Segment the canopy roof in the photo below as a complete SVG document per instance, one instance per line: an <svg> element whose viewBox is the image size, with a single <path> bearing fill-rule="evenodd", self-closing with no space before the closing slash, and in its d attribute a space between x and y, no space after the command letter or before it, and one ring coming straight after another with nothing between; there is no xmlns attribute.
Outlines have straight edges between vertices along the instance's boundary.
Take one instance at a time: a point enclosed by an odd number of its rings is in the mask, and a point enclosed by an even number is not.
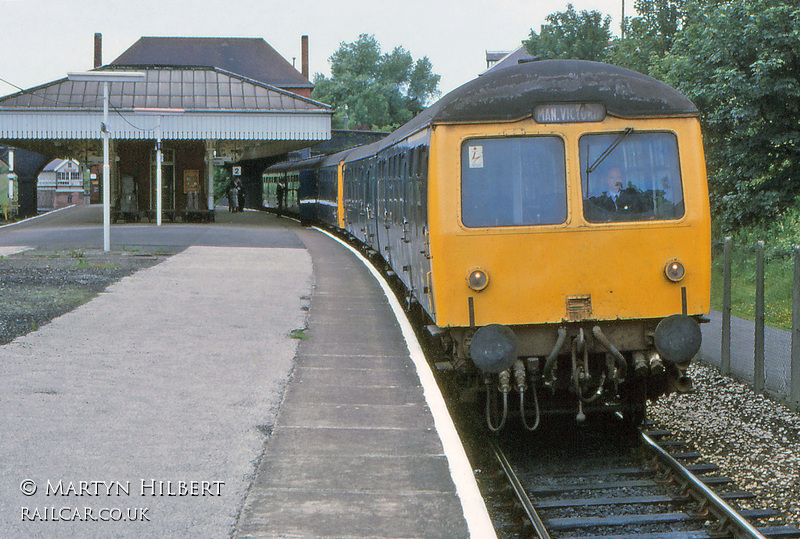
<svg viewBox="0 0 800 539"><path fill-rule="evenodd" d="M109 82L109 128L117 139L155 138L154 130L159 121L164 138L192 139L307 140L326 140L330 138L330 116L332 112L329 106L258 81L217 68L201 67L150 67L136 70L145 74L144 82ZM0 98L0 138L16 139L35 138L99 138L103 106L103 82L73 82L65 78L47 84ZM112 65L94 72L116 70Z"/></svg>

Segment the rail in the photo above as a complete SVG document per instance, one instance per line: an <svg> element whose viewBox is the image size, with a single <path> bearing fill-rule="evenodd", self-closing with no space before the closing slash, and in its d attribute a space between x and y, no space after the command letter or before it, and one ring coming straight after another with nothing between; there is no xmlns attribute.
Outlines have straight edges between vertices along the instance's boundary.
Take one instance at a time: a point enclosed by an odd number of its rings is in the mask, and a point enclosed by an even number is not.
<svg viewBox="0 0 800 539"><path fill-rule="evenodd" d="M544 523L538 514L519 480L516 475L509 461L496 442L492 440L491 445L497 460L515 492L516 496L533 527L539 539L550 539L550 535L546 529Z"/></svg>
<svg viewBox="0 0 800 539"><path fill-rule="evenodd" d="M702 503L708 503L708 509L714 516L720 524L720 530L726 528L735 538L745 537L759 539L766 538L757 529L714 492L661 447L651 438L642 431L641 438L646 447L650 450L677 475L684 481L695 494L695 498Z"/></svg>
<svg viewBox="0 0 800 539"><path fill-rule="evenodd" d="M618 528L613 538L632 537L655 537L654 529L642 529L648 525L664 528L663 537L691 536L696 537L731 537L735 539L760 539L768 537L800 537L800 530L793 526L773 526L757 527L747 519L762 520L777 515L773 510L762 509L736 510L724 500L755 498L753 494L736 490L715 493L708 485L730 485L731 479L724 477L708 477L701 479L695 475L719 470L716 466L700 463L685 465L678 460L702 458L698 452L687 451L670 454L660 444L674 446L687 445L681 441L655 442L654 437L665 432L639 432L635 438L630 438L627 453L622 459L606 457L605 449L583 461L581 456L566 468L559 460L559 471L552 472L552 454L542 455L542 463L530 464L512 463L515 455L506 456L498 440L492 440L489 445L510 486L509 495L515 499L515 509L521 509L512 520L523 519L531 537L549 538L552 533L575 537L603 529L598 535L608 534L609 528ZM635 448L643 448L649 455L651 466L643 466ZM591 444L613 442L614 437L602 434ZM677 504L681 509L664 512L665 504ZM519 464L525 471L525 477L516 476ZM652 505L656 511L631 509ZM592 490L598 493L584 495ZM572 491L580 495L573 498Z"/></svg>

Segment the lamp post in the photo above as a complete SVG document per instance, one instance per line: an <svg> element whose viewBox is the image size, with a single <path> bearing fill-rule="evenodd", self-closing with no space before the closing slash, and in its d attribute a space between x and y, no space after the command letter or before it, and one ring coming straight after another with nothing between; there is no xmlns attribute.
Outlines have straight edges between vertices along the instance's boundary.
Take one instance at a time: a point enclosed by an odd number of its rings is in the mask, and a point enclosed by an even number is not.
<svg viewBox="0 0 800 539"><path fill-rule="evenodd" d="M101 132L103 141L103 248L105 252L110 251L110 175L109 152L109 142L110 134L108 130L109 86L109 82L140 82L145 80L146 74L142 72L110 71L91 71L87 72L68 73L67 80L78 82L103 82L103 121L101 125Z"/></svg>

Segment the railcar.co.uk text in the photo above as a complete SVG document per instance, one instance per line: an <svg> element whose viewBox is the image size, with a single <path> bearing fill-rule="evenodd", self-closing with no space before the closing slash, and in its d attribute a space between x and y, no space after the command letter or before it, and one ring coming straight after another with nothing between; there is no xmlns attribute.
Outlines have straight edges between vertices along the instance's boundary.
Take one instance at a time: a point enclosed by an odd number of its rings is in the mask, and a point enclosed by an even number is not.
<svg viewBox="0 0 800 539"><path fill-rule="evenodd" d="M218 497L222 495L223 481L141 479L135 482L127 481L46 481L43 494L48 497L132 497ZM122 508L118 507L104 507L100 508L86 507L49 506L35 507L23 506L21 510L21 521L55 522L60 521L83 521L120 522L150 521L149 508L135 507ZM20 489L23 495L30 497L39 492L39 487L35 481L27 479L20 483Z"/></svg>

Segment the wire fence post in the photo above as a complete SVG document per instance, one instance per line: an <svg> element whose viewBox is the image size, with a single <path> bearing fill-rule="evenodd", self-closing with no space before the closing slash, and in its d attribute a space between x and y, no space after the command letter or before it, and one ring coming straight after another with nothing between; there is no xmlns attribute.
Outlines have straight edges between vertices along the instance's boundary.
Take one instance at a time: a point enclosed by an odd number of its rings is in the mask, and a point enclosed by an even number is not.
<svg viewBox="0 0 800 539"><path fill-rule="evenodd" d="M756 394L763 394L765 386L764 358L765 354L764 329L765 322L764 311L764 242L758 240L756 254L756 286L755 309L754 364L754 372L753 389Z"/></svg>
<svg viewBox="0 0 800 539"><path fill-rule="evenodd" d="M731 237L725 237L723 247L723 288L722 292L723 296L721 346L721 352L720 371L723 376L730 376L731 372L731 265Z"/></svg>
<svg viewBox="0 0 800 539"><path fill-rule="evenodd" d="M792 304L792 319L791 352L790 389L789 407L793 412L797 412L800 408L800 247L794 245L793 254L793 281Z"/></svg>

